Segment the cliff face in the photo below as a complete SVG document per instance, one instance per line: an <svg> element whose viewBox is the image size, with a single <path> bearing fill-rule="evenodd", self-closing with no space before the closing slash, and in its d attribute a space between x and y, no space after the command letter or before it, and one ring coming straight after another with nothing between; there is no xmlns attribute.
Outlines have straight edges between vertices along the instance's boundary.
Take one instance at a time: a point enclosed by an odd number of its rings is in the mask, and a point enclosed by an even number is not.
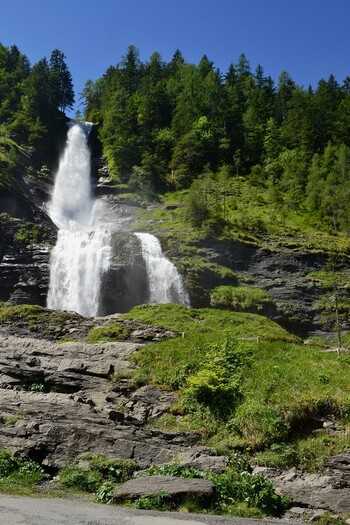
<svg viewBox="0 0 350 525"><path fill-rule="evenodd" d="M219 285L238 286L249 282L251 286L266 289L275 303L262 312L288 329L302 336L317 330L334 331L334 321L327 321L322 317L318 302L324 292L321 283L311 277L311 273L326 268L327 258L323 255L307 254L281 248L278 252L235 241L200 241L195 248L200 251L207 264L198 268L186 263L183 273L190 295L192 305L196 307L210 307L210 290ZM12 304L27 303L45 305L48 286L50 249L55 244L56 228L45 211L53 181L52 173L44 169L34 171L29 164L18 178L18 187L0 193L0 301L8 301ZM147 281L145 265L137 246L136 238L129 233L117 232L112 237L112 260L110 268L102 283L102 315L127 311L136 304L147 302ZM113 185L104 183L106 179L102 177L95 189L97 195L110 201L110 211L106 220L129 220L126 229L130 227L131 206L116 205L113 195L115 191ZM101 167L99 144L92 128L91 143L93 180L98 182L98 176L106 173ZM181 261L170 248L168 255L181 267ZM212 266L219 266L231 271L220 275ZM350 329L345 316L342 320L342 329Z"/></svg>
<svg viewBox="0 0 350 525"><path fill-rule="evenodd" d="M320 310L317 304L321 296L325 292L320 283L311 278L310 274L326 268L327 257L323 255L297 253L287 250L273 251L235 241L205 241L198 245L208 263L213 263L231 269L238 277L221 277L215 272L206 268L193 274L190 269L188 276L192 291L191 302L195 307L205 307L210 306L210 289L220 285L228 285L237 286L247 280L255 287L264 289L268 292L275 303L275 307L270 307L266 315L298 335L305 336L311 331L330 328L322 318ZM343 326L346 327L346 319Z"/></svg>
<svg viewBox="0 0 350 525"><path fill-rule="evenodd" d="M45 305L48 286L48 269L50 248L55 241L56 233L56 228L45 212L35 204L29 186L20 190L15 189L0 195L0 301L8 301L12 304L24 303Z"/></svg>

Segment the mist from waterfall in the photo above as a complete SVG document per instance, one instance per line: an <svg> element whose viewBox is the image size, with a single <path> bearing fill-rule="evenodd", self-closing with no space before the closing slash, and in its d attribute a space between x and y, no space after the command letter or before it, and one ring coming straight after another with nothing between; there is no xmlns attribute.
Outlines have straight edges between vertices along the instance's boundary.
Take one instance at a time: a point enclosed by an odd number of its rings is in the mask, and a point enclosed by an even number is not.
<svg viewBox="0 0 350 525"><path fill-rule="evenodd" d="M98 204L92 197L91 193L90 170L90 153L87 142L89 124L76 123L70 127L67 138L67 143L55 179L55 183L48 214L59 229L56 245L51 253L50 270L50 277L47 306L52 309L75 311L85 316L94 316L98 314L99 307L101 276L108 270L110 263L110 232L106 225L102 222Z"/></svg>
<svg viewBox="0 0 350 525"><path fill-rule="evenodd" d="M169 259L164 256L159 240L153 235L146 233L134 233L140 241L142 253L146 266L149 289L149 302L158 304L173 303L182 304L188 306L190 303L188 294L185 289L180 275L175 266Z"/></svg>

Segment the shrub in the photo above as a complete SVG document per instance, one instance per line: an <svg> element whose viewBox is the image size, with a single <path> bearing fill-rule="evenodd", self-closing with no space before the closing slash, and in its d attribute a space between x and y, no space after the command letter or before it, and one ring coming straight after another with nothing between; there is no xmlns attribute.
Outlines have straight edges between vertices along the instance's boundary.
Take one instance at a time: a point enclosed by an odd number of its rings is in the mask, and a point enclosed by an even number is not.
<svg viewBox="0 0 350 525"><path fill-rule="evenodd" d="M111 482L104 482L99 487L96 492L96 498L95 498L98 503L109 504L111 504L113 499L113 494L115 490L115 483Z"/></svg>
<svg viewBox="0 0 350 525"><path fill-rule="evenodd" d="M125 340L129 336L130 332L127 327L117 323L110 323L109 325L101 327L95 327L90 329L85 339L86 342L91 343L107 342L120 341Z"/></svg>
<svg viewBox="0 0 350 525"><path fill-rule="evenodd" d="M137 467L136 463L131 460L115 460L109 459L103 456L96 456L89 461L89 465L90 469L99 473L100 473L104 480L113 481L119 483L131 478Z"/></svg>
<svg viewBox="0 0 350 525"><path fill-rule="evenodd" d="M44 470L36 463L29 459L16 456L5 450L0 450L0 482L9 481L16 484L27 485L32 485L40 481L44 476Z"/></svg>
<svg viewBox="0 0 350 525"><path fill-rule="evenodd" d="M275 407L261 404L252 400L239 406L235 414L234 423L237 429L252 446L260 446L268 444L274 441L282 441L288 434L289 429L286 422Z"/></svg>
<svg viewBox="0 0 350 525"><path fill-rule="evenodd" d="M94 492L98 489L102 481L102 475L97 471L85 470L76 466L70 466L61 470L59 476L61 485L67 488L79 491Z"/></svg>
<svg viewBox="0 0 350 525"><path fill-rule="evenodd" d="M211 305L218 308L225 308L232 309L236 311L247 311L255 313L260 312L268 305L274 305L274 302L268 293L264 290L259 288L244 286L245 287L223 286L219 286L212 290L210 295Z"/></svg>
<svg viewBox="0 0 350 525"><path fill-rule="evenodd" d="M135 501L135 507L139 509L146 510L150 510L154 509L160 511L168 511L173 510L175 506L171 500L170 496L166 493L161 493L149 495L147 496L143 496L139 498Z"/></svg>
<svg viewBox="0 0 350 525"><path fill-rule="evenodd" d="M242 396L240 387L241 381L240 370L249 363L248 353L239 350L239 345L233 338L226 338L221 345L211 345L204 357L203 362L203 367L196 373L188 377L183 391L182 406L187 409L195 402L206 405L210 408L213 413L220 417L226 417L233 412L241 400Z"/></svg>

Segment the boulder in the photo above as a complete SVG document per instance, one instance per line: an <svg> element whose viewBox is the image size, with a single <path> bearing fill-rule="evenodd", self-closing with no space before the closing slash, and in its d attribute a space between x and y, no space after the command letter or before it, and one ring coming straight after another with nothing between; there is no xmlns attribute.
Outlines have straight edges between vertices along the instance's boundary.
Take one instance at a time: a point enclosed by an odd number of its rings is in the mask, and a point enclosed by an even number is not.
<svg viewBox="0 0 350 525"><path fill-rule="evenodd" d="M140 477L127 481L117 488L113 495L113 501L116 503L128 500L133 500L143 496L155 495L160 493L169 495L174 500L178 500L188 496L195 496L201 498L205 498L206 502L213 500L214 496L214 487L212 482L208 480L188 478L184 478L169 476L160 476Z"/></svg>

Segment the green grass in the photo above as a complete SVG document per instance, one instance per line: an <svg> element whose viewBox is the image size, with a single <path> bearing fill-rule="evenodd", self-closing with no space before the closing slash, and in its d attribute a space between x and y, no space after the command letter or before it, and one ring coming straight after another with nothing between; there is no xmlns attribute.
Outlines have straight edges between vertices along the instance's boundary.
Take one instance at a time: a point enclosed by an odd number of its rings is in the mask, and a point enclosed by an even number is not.
<svg viewBox="0 0 350 525"><path fill-rule="evenodd" d="M35 333L43 337L57 335L57 338L66 338L69 333L69 329L73 327L79 327L81 323L78 314L72 312L58 311L50 310L41 306L24 304L16 306L10 306L6 303L0 303L0 323L15 323L20 322L22 326L31 332ZM55 327L60 329L59 333L54 332Z"/></svg>
<svg viewBox="0 0 350 525"><path fill-rule="evenodd" d="M90 343L112 342L115 341L122 341L128 338L130 331L124 326L120 324L116 323L111 323L107 325L102 327L94 327L89 330L85 338L85 342Z"/></svg>
<svg viewBox="0 0 350 525"><path fill-rule="evenodd" d="M140 382L148 382L166 388L179 390L181 401L157 422L152 423L153 427L183 430L196 430L202 434L203 442L208 443L220 450L238 447L252 450L267 450L274 443L288 443L312 435L312 418L329 417L344 419L350 412L350 397L348 387L348 379L350 371L350 356L325 353L321 347L304 344L274 323L259 315L205 309L201 310L174 305L136 307L126 316L176 331L184 336L146 346L131 358L138 366L134 378ZM346 448L347 441L339 438L335 446L341 449Z"/></svg>
<svg viewBox="0 0 350 525"><path fill-rule="evenodd" d="M226 308L238 311L247 311L259 313L261 311L266 307L270 305L273 306L275 303L267 292L263 289L246 286L242 287L224 286L218 286L211 291L210 296L211 306L218 308Z"/></svg>
<svg viewBox="0 0 350 525"><path fill-rule="evenodd" d="M35 492L37 484L45 478L44 472L40 466L31 460L26 458L22 458L11 453L5 450L0 450L0 492L11 494L29 495Z"/></svg>
<svg viewBox="0 0 350 525"><path fill-rule="evenodd" d="M191 334L209 334L213 335L217 334L241 337L259 338L270 341L277 340L289 342L296 342L300 339L290 334L277 324L260 315L205 308L201 309L190 308L174 304L167 304L157 306L147 305L143 305L135 307L128 313L124 315L124 319L136 319L140 321L183 334L187 337L191 337Z"/></svg>

